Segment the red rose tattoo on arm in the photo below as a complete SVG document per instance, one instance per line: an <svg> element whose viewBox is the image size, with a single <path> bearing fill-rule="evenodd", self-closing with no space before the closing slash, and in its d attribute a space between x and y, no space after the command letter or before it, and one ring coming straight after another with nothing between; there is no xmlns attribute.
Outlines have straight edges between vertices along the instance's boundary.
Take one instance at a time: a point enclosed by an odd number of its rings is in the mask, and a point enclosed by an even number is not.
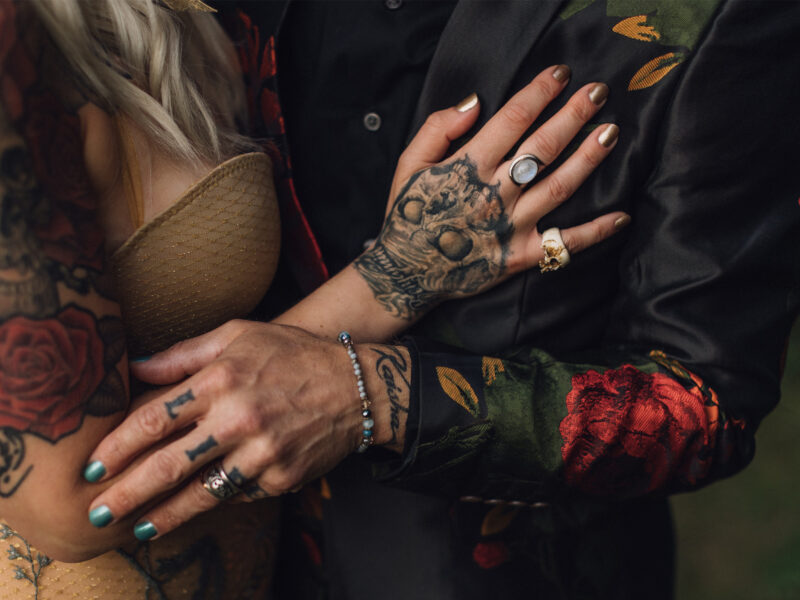
<svg viewBox="0 0 800 600"><path fill-rule="evenodd" d="M18 489L35 465L26 457L25 438L30 434L53 444L80 429L86 415L103 416L124 410L127 404L126 386L117 366L124 356L125 344L123 326L118 316L98 314L93 308L108 305L103 274L103 236L95 220L95 198L82 161L82 141L78 117L64 108L55 94L37 79L33 61L26 61L22 42L14 38L12 46L2 50L20 58L14 70L6 68L0 55L0 76L4 84L0 101L0 497L8 497Z"/></svg>

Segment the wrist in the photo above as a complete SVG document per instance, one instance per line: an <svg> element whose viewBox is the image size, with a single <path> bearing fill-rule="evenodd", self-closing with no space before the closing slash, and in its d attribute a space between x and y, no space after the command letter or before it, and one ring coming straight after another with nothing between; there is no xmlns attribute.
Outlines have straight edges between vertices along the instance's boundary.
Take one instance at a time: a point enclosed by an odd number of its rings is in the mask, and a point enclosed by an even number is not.
<svg viewBox="0 0 800 600"><path fill-rule="evenodd" d="M406 347L375 344L357 344L356 349L360 361L367 394L371 401L372 420L376 423L373 430L374 444L401 454L404 448L406 427L410 398L411 365L410 354Z"/></svg>

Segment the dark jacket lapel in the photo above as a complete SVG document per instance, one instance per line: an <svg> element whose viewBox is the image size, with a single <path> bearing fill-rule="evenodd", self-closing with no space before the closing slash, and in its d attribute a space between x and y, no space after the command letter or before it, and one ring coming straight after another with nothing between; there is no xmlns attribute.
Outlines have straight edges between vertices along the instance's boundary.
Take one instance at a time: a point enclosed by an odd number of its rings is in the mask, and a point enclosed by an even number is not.
<svg viewBox="0 0 800 600"><path fill-rule="evenodd" d="M507 96L511 82L521 62L563 4L562 0L461 0L455 8L442 35L431 63L417 107L411 134L417 131L429 113L455 104L473 91L477 92L482 103L481 123L497 111Z"/></svg>

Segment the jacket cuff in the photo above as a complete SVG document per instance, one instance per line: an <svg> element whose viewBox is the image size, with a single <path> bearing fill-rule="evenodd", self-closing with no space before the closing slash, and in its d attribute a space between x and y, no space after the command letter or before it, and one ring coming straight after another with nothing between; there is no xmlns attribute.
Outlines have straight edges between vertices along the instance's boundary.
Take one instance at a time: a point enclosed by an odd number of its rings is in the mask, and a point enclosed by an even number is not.
<svg viewBox="0 0 800 600"><path fill-rule="evenodd" d="M406 337L400 343L409 351L412 371L411 384L404 451L400 458L376 461L373 465L373 474L378 481L388 482L399 481L417 475L417 459L421 448L428 448L452 437L457 430L459 442L438 458L448 470L454 466L453 462L467 464L472 453L463 444L470 445L465 429L478 427L476 442L485 440L490 426L486 422L487 410L483 395L482 357L465 354L460 350L418 338Z"/></svg>

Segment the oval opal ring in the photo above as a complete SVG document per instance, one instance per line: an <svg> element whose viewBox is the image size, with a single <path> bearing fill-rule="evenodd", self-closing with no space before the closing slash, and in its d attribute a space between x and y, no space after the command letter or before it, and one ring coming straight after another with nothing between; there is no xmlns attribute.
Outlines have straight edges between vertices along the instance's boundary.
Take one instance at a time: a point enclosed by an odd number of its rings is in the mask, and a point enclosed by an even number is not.
<svg viewBox="0 0 800 600"><path fill-rule="evenodd" d="M540 169L544 164L539 158L531 154L522 154L513 159L509 167L509 176L512 182L519 186L525 185L531 182L537 175Z"/></svg>

